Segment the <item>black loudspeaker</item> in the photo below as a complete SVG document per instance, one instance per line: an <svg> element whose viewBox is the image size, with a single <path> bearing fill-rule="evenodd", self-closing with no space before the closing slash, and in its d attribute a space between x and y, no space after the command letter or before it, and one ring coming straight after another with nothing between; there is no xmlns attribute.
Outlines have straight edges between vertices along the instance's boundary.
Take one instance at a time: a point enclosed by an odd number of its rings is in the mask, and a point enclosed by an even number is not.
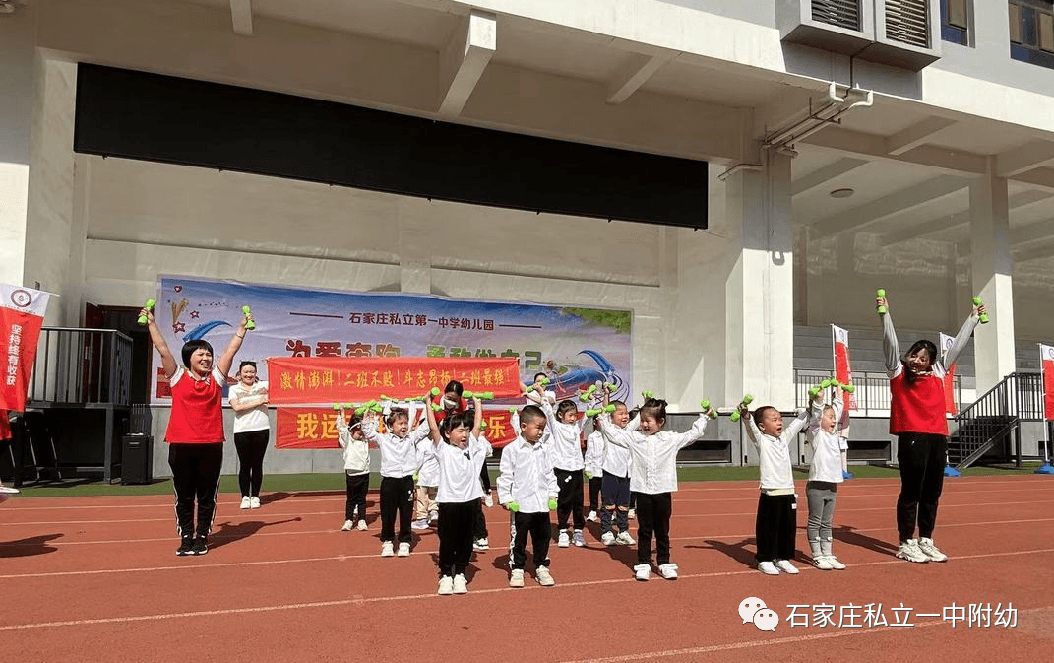
<svg viewBox="0 0 1054 663"><path fill-rule="evenodd" d="M122 443L121 482L124 485L133 484L148 484L152 482L153 451L153 436L144 434L128 434L123 436Z"/></svg>

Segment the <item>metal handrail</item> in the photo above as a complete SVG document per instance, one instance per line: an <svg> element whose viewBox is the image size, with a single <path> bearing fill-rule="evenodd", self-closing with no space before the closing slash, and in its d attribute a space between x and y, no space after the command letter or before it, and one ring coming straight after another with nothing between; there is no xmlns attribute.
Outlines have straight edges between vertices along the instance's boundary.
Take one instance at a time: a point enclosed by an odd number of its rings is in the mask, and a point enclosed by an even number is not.
<svg viewBox="0 0 1054 663"><path fill-rule="evenodd" d="M863 416L888 416L891 399L888 375L884 372L853 372L853 381L855 388L853 396L857 406L857 412ZM809 407L810 399L808 393L809 388L832 376L833 372L817 369L794 369L795 395L795 404L797 408ZM956 374L953 379L957 403L962 401L962 375Z"/></svg>
<svg viewBox="0 0 1054 663"><path fill-rule="evenodd" d="M128 406L131 400L130 390L132 355L132 338L116 330L67 327L42 327L28 391L29 404L40 403L71 405L91 404Z"/></svg>

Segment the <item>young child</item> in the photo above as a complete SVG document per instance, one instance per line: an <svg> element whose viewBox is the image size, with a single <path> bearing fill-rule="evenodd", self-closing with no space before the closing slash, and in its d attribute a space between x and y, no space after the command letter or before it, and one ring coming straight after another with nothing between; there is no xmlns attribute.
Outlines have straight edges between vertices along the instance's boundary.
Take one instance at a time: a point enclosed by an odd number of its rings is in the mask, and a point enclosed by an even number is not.
<svg viewBox="0 0 1054 663"><path fill-rule="evenodd" d="M399 540L398 557L409 557L412 538L410 525L413 505L414 487L413 477L420 465L417 455L417 443L427 435L428 429L424 423L413 431L409 431L409 420L407 411L400 408L390 409L386 417L387 433L378 433L378 419L375 412L367 411L363 417L361 427L366 440L375 443L381 451L381 479L380 493L382 557L394 557L395 522L396 514L399 520Z"/></svg>
<svg viewBox="0 0 1054 663"><path fill-rule="evenodd" d="M439 507L438 535L440 540L439 553L440 579L438 589L439 595L462 594L468 592L465 572L472 553L472 541L475 510L482 497L482 488L478 477L481 465L485 462L488 445L478 438L482 415L480 400L473 399L473 410L446 417L441 425L436 424L434 409L427 405L426 413L433 444L428 452L436 457L440 470L437 500Z"/></svg>
<svg viewBox="0 0 1054 663"><path fill-rule="evenodd" d="M559 487L557 515L557 527L559 531L558 546L566 549L572 541L576 547L586 546L582 530L585 525L583 491L583 480L584 460L580 442L585 419L579 419L577 405L571 400L561 401L555 414L549 400L542 398L541 408L546 417L549 432L548 447ZM573 525L573 538L568 535L567 528L569 517Z"/></svg>
<svg viewBox="0 0 1054 663"><path fill-rule="evenodd" d="M224 433L221 408L222 390L234 358L243 341L251 315L245 314L220 359L213 364L213 347L205 340L191 340L184 344L182 351L183 366L178 366L155 323L153 312L144 308L139 313L148 320L148 329L171 389L172 405L165 438L169 446L169 461L176 500L177 531L182 540L176 552L176 556L203 555L208 553L208 539L215 514L223 452ZM195 499L197 503L197 526L194 521Z"/></svg>
<svg viewBox="0 0 1054 663"><path fill-rule="evenodd" d="M631 490L637 494L638 538L638 564L634 566L635 578L641 581L649 581L652 567L651 546L653 535L656 543L656 559L660 576L672 580L677 578L677 565L670 562L669 524L672 511L672 493L677 491L676 456L678 451L704 436L712 408L701 414L689 431L681 433L662 430L666 422L666 401L649 397L639 411L639 432L633 422L624 429L618 428L603 414L599 417L606 442L610 445L628 448L631 456Z"/></svg>
<svg viewBox="0 0 1054 663"><path fill-rule="evenodd" d="M843 403L839 385L834 385L832 402L829 406L824 404L826 389L820 389L812 401L812 409L807 440L814 447L806 490L809 509L807 532L814 564L821 570L842 569L846 567L832 553L833 538L832 525L837 496L838 484L843 481L840 445L841 439L836 430L843 411Z"/></svg>
<svg viewBox="0 0 1054 663"><path fill-rule="evenodd" d="M630 451L627 447L611 444L604 444L602 460L603 483L602 487L603 509L601 513L601 542L605 545L633 545L635 541L629 532L629 509L631 502ZM615 406L615 410L607 415L602 414L596 420L595 426L611 428L610 434L625 432L630 422L629 410L622 401L609 402L605 387L603 404L605 408L610 404ZM617 536L612 531L612 520L616 520L619 532Z"/></svg>
<svg viewBox="0 0 1054 663"><path fill-rule="evenodd" d="M343 405L339 404L337 421L338 441L342 449L346 482L346 492L345 519L341 531L349 531L353 529L355 519L358 518L358 530L367 531L367 524L365 519L366 497L369 485L370 465L369 445L365 439L361 426L362 416L355 413L348 423Z"/></svg>
<svg viewBox="0 0 1054 663"><path fill-rule="evenodd" d="M785 430L781 413L772 406L760 407L751 414L741 403L739 411L748 436L758 450L760 469L760 494L756 522L756 559L760 572L776 576L781 570L790 574L799 573L798 569L790 562L795 550L796 516L796 500L792 470L788 449L789 442L809 421L809 411L802 411Z"/></svg>
<svg viewBox="0 0 1054 663"><path fill-rule="evenodd" d="M438 517L437 505L435 501L439 478L439 468L438 463L434 455L427 453L431 445L427 437L417 444L417 455L419 468L417 472L417 484L415 496L415 519L411 525L413 530L424 530L437 521ZM421 415L421 423L427 426L427 421L422 410ZM413 413L413 403L408 410Z"/></svg>
<svg viewBox="0 0 1054 663"><path fill-rule="evenodd" d="M536 580L541 586L553 586L555 582L549 570L550 562L548 555L551 533L549 511L556 507L556 498L559 493L556 477L548 454L540 441L546 425L545 415L537 406L529 405L524 407L519 416L519 436L502 450L499 475L497 481L499 503L509 509L511 516L512 548L510 559L511 570L509 583L510 587L523 587L527 539L530 534Z"/></svg>
<svg viewBox="0 0 1054 663"><path fill-rule="evenodd" d="M485 497L479 501L474 519L473 532L473 551L484 551L489 549L488 532L483 507L490 499L490 479L488 470L484 461L480 474L481 489ZM487 450L486 457L490 458L493 454L492 445L484 433L487 424L481 421L479 437L482 442L486 444Z"/></svg>
<svg viewBox="0 0 1054 663"><path fill-rule="evenodd" d="M586 518L586 522L594 522L598 520L598 506L604 475L602 467L604 455L604 442L602 433L598 430L594 417L593 430L587 437L587 443L584 463L589 492L589 509Z"/></svg>

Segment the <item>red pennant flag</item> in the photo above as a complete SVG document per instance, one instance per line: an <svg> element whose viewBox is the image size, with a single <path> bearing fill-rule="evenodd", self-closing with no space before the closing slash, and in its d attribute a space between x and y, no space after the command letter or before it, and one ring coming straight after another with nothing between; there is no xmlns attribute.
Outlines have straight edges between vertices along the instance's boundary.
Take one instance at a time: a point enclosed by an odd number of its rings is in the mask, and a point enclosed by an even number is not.
<svg viewBox="0 0 1054 663"><path fill-rule="evenodd" d="M848 332L842 328L832 325L834 341L834 352L836 379L843 384L852 384L852 374L849 355L848 340ZM845 411L858 410L855 398L855 394L844 393L845 401Z"/></svg>
<svg viewBox="0 0 1054 663"><path fill-rule="evenodd" d="M31 373L34 364L38 338L50 294L22 287L0 284L0 350L4 359L2 371L3 377L0 381L0 409L21 412L25 410Z"/></svg>
<svg viewBox="0 0 1054 663"><path fill-rule="evenodd" d="M1049 421L1054 420L1054 347L1050 346L1040 345L1044 395L1044 418Z"/></svg>

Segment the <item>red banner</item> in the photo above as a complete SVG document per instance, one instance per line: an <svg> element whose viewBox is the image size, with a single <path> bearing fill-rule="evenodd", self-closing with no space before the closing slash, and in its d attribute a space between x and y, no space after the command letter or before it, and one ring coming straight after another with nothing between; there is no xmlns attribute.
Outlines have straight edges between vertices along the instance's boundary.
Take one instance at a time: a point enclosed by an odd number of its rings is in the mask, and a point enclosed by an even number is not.
<svg viewBox="0 0 1054 663"><path fill-rule="evenodd" d="M835 363L836 379L843 384L852 384L852 374L849 355L848 340L848 332L842 328L832 325L835 350ZM846 415L851 410L858 410L854 394L845 392L845 404L844 411ZM847 421L847 415L842 417Z"/></svg>
<svg viewBox="0 0 1054 663"><path fill-rule="evenodd" d="M21 412L25 410L30 378L34 362L38 339L49 297L47 293L29 289L0 284L0 342L6 362L4 366L4 379L0 383L0 409Z"/></svg>
<svg viewBox="0 0 1054 663"><path fill-rule="evenodd" d="M1040 345L1043 380L1044 396L1044 418L1049 421L1054 420L1054 347L1048 346Z"/></svg>
<svg viewBox="0 0 1054 663"><path fill-rule="evenodd" d="M382 395L397 399L421 396L433 387L443 389L450 380L459 380L467 391L492 392L496 398L520 396L521 390L517 358L439 358L417 357L380 358L330 357L268 358L269 384L269 403L276 405L292 405L309 403L362 402L378 399Z"/></svg>
<svg viewBox="0 0 1054 663"><path fill-rule="evenodd" d="M339 448L338 435L336 425L338 413L331 408L291 407L278 407L277 412L275 447L287 449L314 449ZM510 412L506 409L484 410L485 435L495 448L501 448L515 439L517 433L510 428Z"/></svg>

